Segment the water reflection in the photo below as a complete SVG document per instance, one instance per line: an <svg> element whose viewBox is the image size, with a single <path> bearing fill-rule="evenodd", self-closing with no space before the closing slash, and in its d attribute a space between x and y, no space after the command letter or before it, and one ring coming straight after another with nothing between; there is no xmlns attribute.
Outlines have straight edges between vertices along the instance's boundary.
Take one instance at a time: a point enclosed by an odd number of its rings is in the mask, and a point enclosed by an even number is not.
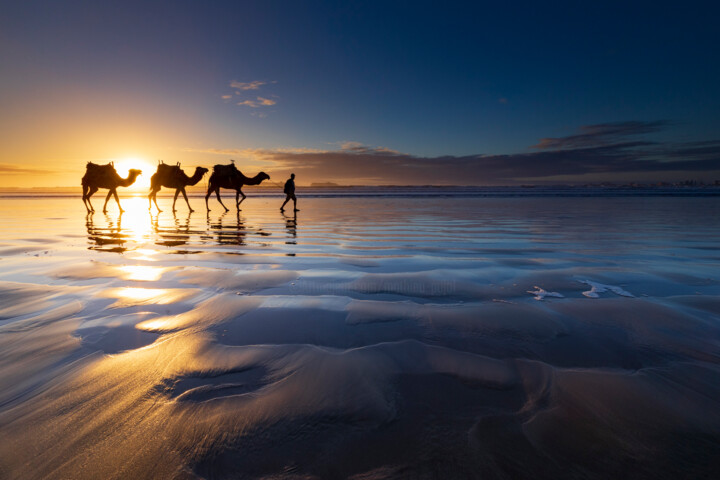
<svg viewBox="0 0 720 480"><path fill-rule="evenodd" d="M108 214L105 214L105 225L96 225L93 217L95 213L89 212L86 217L86 225L88 236L89 249L94 250L114 252L121 253L127 250L124 244L132 237L127 233L122 231L122 213L119 213L115 219Z"/></svg>
<svg viewBox="0 0 720 480"><path fill-rule="evenodd" d="M120 288L105 290L102 295L108 298L113 298L117 301L111 305L112 308L121 308L144 305L168 305L177 302L195 295L196 291L194 289L180 288L168 288L164 289L158 288L124 287Z"/></svg>
<svg viewBox="0 0 720 480"><path fill-rule="evenodd" d="M160 267L137 265L126 265L118 268L124 274L123 276L129 280L140 281L155 281L159 280L166 269Z"/></svg>
<svg viewBox="0 0 720 480"><path fill-rule="evenodd" d="M228 246L252 246L267 247L272 245L263 239L273 236L272 229L283 228L276 222L270 222L269 228L250 226L245 218L238 212L224 212L218 216L194 217L192 212L178 215L175 211L171 214L151 213L144 209L133 211L134 203L129 201L126 212L114 215L107 214L103 217L95 217L90 212L86 217L86 226L89 249L119 253L135 251L144 255L144 259L148 260L157 251L151 246L171 247L211 245ZM284 215L284 226L290 240L284 243L296 245L296 215ZM164 253L201 253L201 250L191 250L184 248ZM248 242L248 236L262 237L263 241Z"/></svg>
<svg viewBox="0 0 720 480"><path fill-rule="evenodd" d="M237 210L233 218L227 211L223 213L213 222L208 211L207 222L207 232L203 238L212 242L213 240L219 245L245 245L245 242L247 233L243 219Z"/></svg>
<svg viewBox="0 0 720 480"><path fill-rule="evenodd" d="M179 218L175 212L173 212L173 225L161 225L159 220L160 214L154 215L150 215L154 233L156 236L155 244L157 245L170 247L179 246L187 244L190 239L192 234L201 235L203 231L192 231L190 225L192 212L188 212L185 218Z"/></svg>
<svg viewBox="0 0 720 480"><path fill-rule="evenodd" d="M297 244L296 237L297 239L297 212L293 212L292 216L283 214L289 239L284 243L293 245Z"/></svg>

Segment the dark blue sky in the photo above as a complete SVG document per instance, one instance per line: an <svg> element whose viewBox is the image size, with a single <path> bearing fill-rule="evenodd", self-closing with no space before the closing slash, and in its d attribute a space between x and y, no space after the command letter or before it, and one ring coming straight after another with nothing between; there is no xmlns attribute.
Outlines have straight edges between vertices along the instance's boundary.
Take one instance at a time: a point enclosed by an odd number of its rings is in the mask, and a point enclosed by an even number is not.
<svg viewBox="0 0 720 480"><path fill-rule="evenodd" d="M473 158L477 168L491 168L477 158L504 158L511 163L540 154L544 162L553 162L552 150L535 148L545 139L571 137L590 130L601 134L583 148L617 146L638 169L608 168L608 178L640 180L644 171L648 180L667 179L679 174L705 178L720 171L717 142L720 138L720 30L716 26L719 10L713 3L609 2L528 3L412 2L197 2L5 2L0 9L0 55L3 67L0 90L4 147L0 147L0 171L52 161L75 165L93 158L166 158L198 163L222 162L231 157L267 169L301 168L306 154L358 155L360 146L370 169L384 166L373 162L373 155L402 155L403 161L430 161L442 169L442 158ZM707 141L700 167L662 174L642 161L683 161L677 151ZM374 181L382 175L337 172L332 178L308 169L311 180ZM509 183L522 176L527 164L517 162L517 174L490 175L494 182ZM564 175L559 163L549 170L552 178ZM595 159L593 175L603 174L602 161ZM557 158L574 149L565 144ZM622 127L609 136L608 124ZM451 174L441 183L453 183Z"/></svg>

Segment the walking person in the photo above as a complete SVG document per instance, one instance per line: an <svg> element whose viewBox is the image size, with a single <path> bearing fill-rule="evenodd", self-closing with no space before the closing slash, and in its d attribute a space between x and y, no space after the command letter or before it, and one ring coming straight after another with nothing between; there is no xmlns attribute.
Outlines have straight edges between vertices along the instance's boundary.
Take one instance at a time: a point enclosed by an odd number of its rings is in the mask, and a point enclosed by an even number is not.
<svg viewBox="0 0 720 480"><path fill-rule="evenodd" d="M295 175L293 172L290 177L286 182L284 186L284 193L286 194L286 198L284 202L280 208L280 211L284 211L284 207L291 198L294 203L294 212L300 211L297 208L297 202L295 194L295 185L294 181Z"/></svg>

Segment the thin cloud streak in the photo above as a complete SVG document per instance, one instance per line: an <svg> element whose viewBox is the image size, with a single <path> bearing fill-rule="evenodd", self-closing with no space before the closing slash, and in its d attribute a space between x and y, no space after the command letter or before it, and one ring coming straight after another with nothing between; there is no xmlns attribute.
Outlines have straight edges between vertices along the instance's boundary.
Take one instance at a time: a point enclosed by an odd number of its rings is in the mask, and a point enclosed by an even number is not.
<svg viewBox="0 0 720 480"><path fill-rule="evenodd" d="M257 97L257 100L246 100L241 102L237 102L237 105L242 106L248 106L252 108L256 108L275 105L277 102L273 100L261 97Z"/></svg>
<svg viewBox="0 0 720 480"><path fill-rule="evenodd" d="M245 83L243 82L233 81L230 83L230 87L239 90L258 90L262 86L267 84L267 82L259 81L254 81Z"/></svg>
<svg viewBox="0 0 720 480"><path fill-rule="evenodd" d="M18 167L14 165L10 164L0 164L0 174L5 175L25 175L29 174L34 175L52 175L62 173L57 171L52 171L44 169L37 169Z"/></svg>
<svg viewBox="0 0 720 480"><path fill-rule="evenodd" d="M357 142L339 142L336 150L300 149L217 149L201 150L206 153L231 155L254 162L263 162L271 174L284 175L293 172L310 182L331 181L347 184L442 185L505 185L553 182L559 177L572 184L616 179L620 176L628 181L657 181L671 177L679 181L701 174L707 182L720 178L720 141L673 143L662 143L630 138L655 131L667 122L623 122L581 127L581 133L555 140L555 149L546 147L526 153L491 155L443 156L429 157L413 155L382 147L373 147ZM611 140L623 140L614 144Z"/></svg>
<svg viewBox="0 0 720 480"><path fill-rule="evenodd" d="M577 134L565 137L557 138L542 138L539 143L531 147L537 149L567 149L580 148L611 144L623 141L627 137L645 134L653 133L661 130L669 124L665 121L641 122L643 121L627 121L625 122L619 122L581 126Z"/></svg>
<svg viewBox="0 0 720 480"><path fill-rule="evenodd" d="M582 175L613 174L621 173L651 179L656 172L720 172L720 147L714 157L689 160L654 160L646 158L656 152L651 144L629 143L622 145L567 151L555 151L509 155L486 155L426 157L380 152L355 153L339 151L308 154L304 153L286 153L270 151L256 152L259 157L278 166L272 170L293 171L313 179L344 180L351 183L356 179L362 178L378 184L494 185L513 184L525 178L541 183L547 178L558 176L575 177L577 182L582 182ZM639 147L645 147L643 151L635 150Z"/></svg>

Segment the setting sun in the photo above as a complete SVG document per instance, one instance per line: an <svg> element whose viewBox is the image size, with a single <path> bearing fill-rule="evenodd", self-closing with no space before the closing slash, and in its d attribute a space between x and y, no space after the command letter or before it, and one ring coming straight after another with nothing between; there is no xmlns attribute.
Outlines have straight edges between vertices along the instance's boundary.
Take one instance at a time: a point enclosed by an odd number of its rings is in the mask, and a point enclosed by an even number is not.
<svg viewBox="0 0 720 480"><path fill-rule="evenodd" d="M128 157L114 162L115 167L117 172L121 177L126 178L130 169L138 169L142 171L142 173L130 187L127 190L135 192L148 190L150 186L150 179L152 175L156 170L155 165L145 160L138 157Z"/></svg>

